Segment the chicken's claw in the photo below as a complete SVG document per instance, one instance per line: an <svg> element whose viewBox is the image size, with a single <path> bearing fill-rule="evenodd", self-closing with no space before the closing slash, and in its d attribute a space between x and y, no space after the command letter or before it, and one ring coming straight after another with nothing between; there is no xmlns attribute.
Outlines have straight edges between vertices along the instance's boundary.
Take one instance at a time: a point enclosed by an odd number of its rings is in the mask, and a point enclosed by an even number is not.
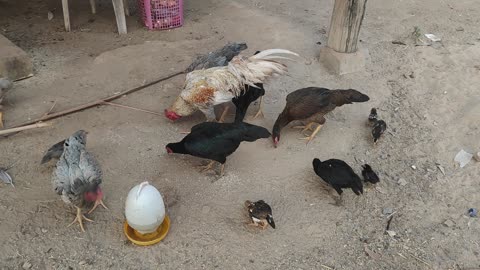
<svg viewBox="0 0 480 270"><path fill-rule="evenodd" d="M213 167L215 163L215 161L211 161L206 165L197 166L201 169L201 172L206 172L210 170L213 170Z"/></svg>
<svg viewBox="0 0 480 270"><path fill-rule="evenodd" d="M254 119L258 118L261 114L262 117L265 117L263 111L263 96L261 96L260 99L259 109L258 111L253 118Z"/></svg>
<svg viewBox="0 0 480 270"><path fill-rule="evenodd" d="M108 210L108 207L104 204L102 199L99 199L95 201L94 205L90 211L86 213L89 214L95 210L99 205L103 206L104 208Z"/></svg>
<svg viewBox="0 0 480 270"><path fill-rule="evenodd" d="M77 212L76 217L67 227L69 227L75 223L78 222L82 231L82 232L86 232L85 231L82 220L86 220L87 221L92 222L94 221L86 217L81 213L81 209L79 207L75 207L77 208Z"/></svg>
<svg viewBox="0 0 480 270"><path fill-rule="evenodd" d="M307 144L311 141L313 140L313 139L320 130L322 126L323 125L318 125L315 129L310 136L303 138L298 138L303 140L303 139L307 140L306 144ZM309 125L313 124L311 123L304 128L310 128Z"/></svg>

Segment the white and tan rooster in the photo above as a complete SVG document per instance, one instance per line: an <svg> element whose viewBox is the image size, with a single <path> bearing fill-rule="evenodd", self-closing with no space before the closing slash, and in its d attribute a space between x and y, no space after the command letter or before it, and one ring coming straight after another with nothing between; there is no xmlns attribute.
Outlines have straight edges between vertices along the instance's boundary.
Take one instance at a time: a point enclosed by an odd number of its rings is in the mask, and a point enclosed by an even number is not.
<svg viewBox="0 0 480 270"><path fill-rule="evenodd" d="M199 110L204 113L208 121L216 121L214 106L223 103L228 102L249 89L245 85L253 86L257 83L263 83L270 77L274 75L280 75L287 72L287 66L277 61L284 59L290 59L281 55L299 55L288 50L280 49L268 49L250 57L240 56L235 57L225 66L193 71L187 74L184 88L173 104L167 109L165 109L165 116L171 120L175 121L182 117L190 115Z"/></svg>

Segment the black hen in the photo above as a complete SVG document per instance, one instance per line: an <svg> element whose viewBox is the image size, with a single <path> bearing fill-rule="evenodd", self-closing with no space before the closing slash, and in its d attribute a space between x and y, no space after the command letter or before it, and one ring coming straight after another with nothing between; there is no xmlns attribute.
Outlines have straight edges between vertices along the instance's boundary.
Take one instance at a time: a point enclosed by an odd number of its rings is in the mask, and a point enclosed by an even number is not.
<svg viewBox="0 0 480 270"><path fill-rule="evenodd" d="M239 96L232 99L232 101L236 107L235 122L242 122L245 116L250 104L259 98L264 96L265 90L262 83L255 84L256 87L245 85L245 91ZM255 55L261 52L260 51L256 51ZM261 111L261 106L260 109Z"/></svg>
<svg viewBox="0 0 480 270"><path fill-rule="evenodd" d="M363 193L363 186L362 182L360 178L353 170L348 164L341 160L335 159L330 159L322 162L318 159L316 157L313 161L313 166L315 173L323 179L327 183L333 187L340 196L343 193L342 189L347 188L351 188L355 194L359 195Z"/></svg>
<svg viewBox="0 0 480 270"><path fill-rule="evenodd" d="M213 160L205 167L205 171L211 169L216 161L222 164L221 174L223 174L226 157L235 152L241 142L245 141L252 142L262 138L268 138L271 134L267 129L257 126L242 122L238 123L227 123L205 122L191 127L191 133L186 136L180 142L167 144L166 149L168 153L188 154L194 156Z"/></svg>
<svg viewBox="0 0 480 270"><path fill-rule="evenodd" d="M373 170L369 164L364 164L362 167L362 175L365 181L374 184L378 183L380 180L378 176Z"/></svg>

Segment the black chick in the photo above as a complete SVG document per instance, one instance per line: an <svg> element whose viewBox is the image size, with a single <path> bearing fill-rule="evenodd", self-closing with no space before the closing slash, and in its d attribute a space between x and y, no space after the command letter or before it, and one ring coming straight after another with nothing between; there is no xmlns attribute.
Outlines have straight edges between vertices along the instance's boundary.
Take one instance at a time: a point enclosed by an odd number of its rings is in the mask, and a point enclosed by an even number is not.
<svg viewBox="0 0 480 270"><path fill-rule="evenodd" d="M348 164L341 160L335 159L330 159L322 162L317 157L313 161L313 167L316 174L320 177L328 184L334 188L337 193L341 196L343 192L342 189L347 188L351 188L356 195L360 195L363 194L363 186L362 182L360 178L353 170Z"/></svg>
<svg viewBox="0 0 480 270"><path fill-rule="evenodd" d="M248 200L244 203L248 210L249 216L253 223L251 224L255 226L259 226L263 229L265 229L268 223L274 230L275 228L275 223L272 214L272 210L271 208L265 201L261 200L254 202Z"/></svg>
<svg viewBox="0 0 480 270"><path fill-rule="evenodd" d="M41 164L44 164L48 162L53 159L59 159L64 151L64 146L65 140L62 141L55 144L47 150L41 161Z"/></svg>
<svg viewBox="0 0 480 270"><path fill-rule="evenodd" d="M378 116L376 108L372 108L370 114L368 118L368 121L371 123L375 122L377 120Z"/></svg>
<svg viewBox="0 0 480 270"><path fill-rule="evenodd" d="M245 85L245 91L239 96L232 99L232 101L236 107L235 122L241 122L243 121L250 104L262 96L262 100L265 93L265 90L262 83L255 84L256 87ZM258 117L262 112L261 104L258 112L254 118ZM260 53L260 51L256 51L254 55Z"/></svg>
<svg viewBox="0 0 480 270"><path fill-rule="evenodd" d="M204 166L204 171L211 170L216 161L222 164L221 169L221 175L223 175L226 157L232 154L239 146L241 142L245 141L252 142L262 138L267 138L272 134L265 128L242 122L238 123L227 123L205 122L191 127L191 132L179 142L167 144L166 149L169 154L173 153L186 154L212 160L207 166Z"/></svg>
<svg viewBox="0 0 480 270"><path fill-rule="evenodd" d="M374 184L378 183L380 180L378 176L373 170L369 164L364 164L362 167L362 175L365 181Z"/></svg>
<svg viewBox="0 0 480 270"><path fill-rule="evenodd" d="M386 130L387 126L385 121L381 120L375 120L372 130L372 134L374 141L374 143L378 143L377 142L382 135Z"/></svg>

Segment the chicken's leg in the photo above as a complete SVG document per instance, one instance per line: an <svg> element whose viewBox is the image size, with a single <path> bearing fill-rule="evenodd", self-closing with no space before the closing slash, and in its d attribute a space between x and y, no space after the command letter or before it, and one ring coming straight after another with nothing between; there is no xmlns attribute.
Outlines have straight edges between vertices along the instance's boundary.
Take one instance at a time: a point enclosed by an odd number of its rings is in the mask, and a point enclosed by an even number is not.
<svg viewBox="0 0 480 270"><path fill-rule="evenodd" d="M313 139L320 130L322 126L322 125L319 124L310 136L303 138L300 139L305 139L307 140L306 144L308 144L312 139L313 141Z"/></svg>
<svg viewBox="0 0 480 270"><path fill-rule="evenodd" d="M218 121L218 123L223 123L226 116L229 110L229 106L227 105L226 105L223 112L222 113Z"/></svg>
<svg viewBox="0 0 480 270"><path fill-rule="evenodd" d="M97 198L97 199L94 204L94 205L90 211L86 213L89 214L95 210L99 205L103 206L105 209L109 209L108 208L103 202L102 198Z"/></svg>
<svg viewBox="0 0 480 270"><path fill-rule="evenodd" d="M311 122L306 125L304 126L294 126L291 128L300 129L304 129L301 131L302 133L308 130L312 130L312 126L316 123L315 122Z"/></svg>
<svg viewBox="0 0 480 270"><path fill-rule="evenodd" d="M220 176L223 176L224 174L225 168L225 164L223 164L221 165Z"/></svg>
<svg viewBox="0 0 480 270"><path fill-rule="evenodd" d="M263 96L260 97L259 109L258 111L253 118L254 119L258 118L261 114L262 117L264 117L263 108Z"/></svg>
<svg viewBox="0 0 480 270"><path fill-rule="evenodd" d="M82 220L84 219L85 220L91 222L93 222L93 220L86 218L82 213L80 208L75 206L77 210L76 218L75 218L73 222L68 225L69 228L72 225L76 222L78 222L80 225L80 229L81 227L82 232L86 232L85 231Z"/></svg>
<svg viewBox="0 0 480 270"><path fill-rule="evenodd" d="M213 170L214 165L216 161L213 160L211 161L206 165L199 166L199 167L201 170L201 172L206 172L210 170Z"/></svg>

